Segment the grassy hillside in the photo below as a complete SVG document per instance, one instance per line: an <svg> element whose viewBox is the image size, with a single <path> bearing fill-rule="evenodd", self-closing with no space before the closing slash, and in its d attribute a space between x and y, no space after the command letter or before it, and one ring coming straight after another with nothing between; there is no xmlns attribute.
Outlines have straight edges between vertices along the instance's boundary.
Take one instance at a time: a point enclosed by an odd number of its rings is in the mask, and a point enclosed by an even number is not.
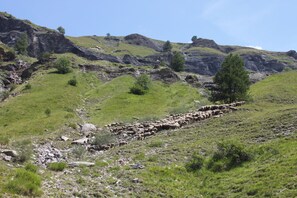
<svg viewBox="0 0 297 198"><path fill-rule="evenodd" d="M160 82L153 82L151 89L148 94L141 96L134 95L129 93L129 88L134 84L134 78L127 76L119 77L109 82L103 83L98 80L95 73L82 73L76 70L74 72L64 75L54 73L55 70L39 71L29 82L31 89L26 89L24 84L18 87L13 91L18 95L16 97L12 97L1 104L0 113L0 139L7 137L14 139L15 137L33 135L40 135L54 131L64 125L71 125L74 123L83 121L77 115L76 108L86 107L85 115L87 115L86 122L92 122L99 125L106 124L116 121L132 121L133 118L144 119L163 116L171 112L178 111L184 111L195 106L194 100L202 100L200 95L195 89L187 85L179 83L171 85L166 85ZM71 86L66 83L75 76L78 82L77 87ZM45 112L48 108L51 112L49 117Z"/></svg>
<svg viewBox="0 0 297 198"><path fill-rule="evenodd" d="M153 82L150 91L146 94L142 96L130 94L129 89L133 84L135 80L130 76L123 76L103 84L87 93L87 112L89 112L90 122L102 125L117 121L131 122L136 119L151 119L164 116L174 112L184 112L198 105L195 101L199 101L205 104L207 101L201 97L198 91L186 84L178 83L167 85L160 82Z"/></svg>
<svg viewBox="0 0 297 198"><path fill-rule="evenodd" d="M104 39L104 37L94 36L85 36L83 37L68 37L71 41L75 43L76 45L88 48L92 50L116 56L123 56L126 54L143 57L146 56L151 55L156 53L156 51L150 48L142 46L128 44L126 43L107 40Z"/></svg>
<svg viewBox="0 0 297 198"><path fill-rule="evenodd" d="M295 99L297 92L294 91L296 87L297 72L291 72L272 76L250 87L254 102L241 107L239 111L216 118L204 121L185 129L165 132L141 141L135 141L128 145L110 150L94 158L88 156L88 160L96 160L96 166L87 171L83 168L84 174L69 176L65 179L59 177L65 187L71 189L72 186L77 186L81 191L81 195L93 191L98 196L155 197L275 197L295 197L297 193L296 163L297 159L296 151L297 138L296 134L297 130L297 103ZM251 157L250 161L244 163L240 166L227 171L215 172L208 170L205 165L198 172L190 172L186 170L185 165L196 152L208 161L216 149L217 142L231 140L235 142L241 142ZM144 166L144 169L134 169L129 165L138 163ZM83 181L83 186L91 186L87 190L75 181ZM282 95L283 101L279 100L278 96L282 94L284 89L286 94ZM119 160L127 162L123 165L119 164ZM96 175L100 175L100 181L96 179Z"/></svg>

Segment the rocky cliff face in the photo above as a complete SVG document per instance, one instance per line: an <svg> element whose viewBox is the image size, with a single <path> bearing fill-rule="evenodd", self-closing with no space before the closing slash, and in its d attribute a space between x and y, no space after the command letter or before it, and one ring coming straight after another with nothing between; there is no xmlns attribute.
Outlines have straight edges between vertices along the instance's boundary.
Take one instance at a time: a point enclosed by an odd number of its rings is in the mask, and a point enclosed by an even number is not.
<svg viewBox="0 0 297 198"><path fill-rule="evenodd" d="M27 50L29 56L36 57L40 55L45 52L64 53L70 52L89 59L92 60L107 60L111 62L121 62L121 59L110 55L99 53L94 52L75 45L61 34L59 32L35 25L30 22L26 20L21 20L17 19L10 15L5 13L0 13L0 41L8 45L8 46L13 47L16 43L22 34L27 34L28 38L29 46Z"/></svg>
<svg viewBox="0 0 297 198"><path fill-rule="evenodd" d="M0 13L0 41L11 47L14 46L21 34L27 33L29 40L28 52L30 56L37 57L45 52L63 53L70 52L86 58L90 60L104 60L112 62L142 66L146 66L151 65L156 66L162 63L169 65L172 58L172 53L168 53L162 52L162 43L138 34L132 34L123 38L119 37L106 37L106 42L116 40L117 44L123 43L136 46L141 46L153 49L155 54L144 57L135 56L127 50L127 54L121 57L111 55L98 52L75 45L68 39L56 31L35 25L28 21L17 19L10 15L5 13ZM297 55L296 51L292 50L286 53L270 52L243 47L233 46L225 46L219 45L213 40L199 38L190 44L182 43L177 44L178 48L184 55L186 60L185 65L186 71L204 75L213 76L219 69L221 64L228 53L238 53L244 60L246 69L253 73L257 73L266 74L280 72L286 68L297 69Z"/></svg>

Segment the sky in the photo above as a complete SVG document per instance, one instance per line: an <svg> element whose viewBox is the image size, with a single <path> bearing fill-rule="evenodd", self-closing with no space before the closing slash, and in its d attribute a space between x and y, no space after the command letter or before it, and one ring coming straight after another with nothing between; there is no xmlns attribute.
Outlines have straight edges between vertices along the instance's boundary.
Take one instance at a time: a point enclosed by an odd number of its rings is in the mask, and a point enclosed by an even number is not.
<svg viewBox="0 0 297 198"><path fill-rule="evenodd" d="M297 0L0 0L0 11L4 11L9 13L20 19L27 19L36 24L54 29L60 26L64 27L68 36L78 36L93 35L104 36L108 33L115 36L123 36L134 33L138 33L148 37L161 40L175 42L190 42L192 36L196 35L199 38L214 39L218 44L225 45L233 45L248 46L273 51L287 51L292 49L297 50Z"/></svg>

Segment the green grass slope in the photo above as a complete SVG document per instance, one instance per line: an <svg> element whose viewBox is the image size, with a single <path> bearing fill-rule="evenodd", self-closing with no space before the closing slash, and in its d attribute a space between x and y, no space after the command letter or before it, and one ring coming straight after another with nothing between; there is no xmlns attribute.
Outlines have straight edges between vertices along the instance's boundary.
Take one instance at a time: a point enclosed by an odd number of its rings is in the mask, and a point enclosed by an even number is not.
<svg viewBox="0 0 297 198"><path fill-rule="evenodd" d="M176 131L158 134L141 142L137 141L125 146L108 151L97 160L109 160L109 164L114 164L106 169L95 167L93 171L100 170L102 175L105 171L113 174L110 176L120 181L125 190L117 191L112 195L139 197L297 197L297 189L296 165L297 159L297 102L296 98L297 72L290 72L271 76L251 87L251 92L254 102L243 106L236 112L225 115L219 118L215 118L198 123L192 127ZM224 140L229 140L241 142L252 156L251 160L234 169L215 173L203 167L199 172L189 172L185 169L185 165L194 153L198 153L206 159L210 157L216 148L216 143ZM117 159L130 159L129 164L141 163L145 169L135 170L128 166L122 166L117 163ZM110 189L117 189L117 184L109 184ZM138 184L132 181L138 177Z"/></svg>
<svg viewBox="0 0 297 198"><path fill-rule="evenodd" d="M78 122L89 122L100 125L107 124L116 121L133 121L133 118L146 119L160 117L172 112L188 110L196 105L195 100L204 101L197 90L185 84L179 83L169 85L159 82L152 82L151 90L145 95L141 96L130 94L128 89L134 84L134 78L130 76L125 76L119 77L109 82L102 83L97 77L95 73L82 73L77 70L65 75L54 73L55 69L54 70L40 71L28 82L32 88L26 90L25 85L21 85L13 91L19 94L15 97L11 97L6 101L1 103L0 114L0 139L23 137L27 137L30 135L41 135L55 131L63 126L72 124ZM84 121L79 117L75 109L86 107ZM68 81L73 78L74 75L79 83L76 87L68 85ZM44 112L48 109L51 111L49 116Z"/></svg>
<svg viewBox="0 0 297 198"><path fill-rule="evenodd" d="M81 37L68 37L72 42L79 46L81 46L93 50L104 53L122 57L126 54L143 57L151 55L157 53L156 51L152 49L147 47L129 44L122 42L118 42L107 40L104 39L104 37L94 36L85 36Z"/></svg>
<svg viewBox="0 0 297 198"><path fill-rule="evenodd" d="M129 93L129 88L133 86L135 79L130 76L122 76L101 85L97 88L87 93L87 112L89 112L90 120L91 123L95 123L101 125L118 121L129 122L136 121L132 119L141 119L141 120L158 118L173 113L183 112L195 107L197 101L204 103L208 102L200 96L197 90L188 85L179 82L171 85L167 85L163 83L153 81L150 89L148 93L144 95L136 95Z"/></svg>

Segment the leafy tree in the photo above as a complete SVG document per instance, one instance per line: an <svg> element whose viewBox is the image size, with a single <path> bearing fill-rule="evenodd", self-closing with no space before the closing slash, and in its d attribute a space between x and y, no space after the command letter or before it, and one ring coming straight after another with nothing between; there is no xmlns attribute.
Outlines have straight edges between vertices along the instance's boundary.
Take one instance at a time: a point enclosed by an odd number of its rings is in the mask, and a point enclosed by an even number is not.
<svg viewBox="0 0 297 198"><path fill-rule="evenodd" d="M130 88L130 92L137 95L144 95L149 89L151 82L151 81L148 75L144 74L141 75L137 78L135 84L134 82L134 86Z"/></svg>
<svg viewBox="0 0 297 198"><path fill-rule="evenodd" d="M17 41L15 45L15 50L20 54L26 55L27 53L27 49L29 45L28 38L27 34L25 33L23 33Z"/></svg>
<svg viewBox="0 0 297 198"><path fill-rule="evenodd" d="M65 74L71 72L71 63L69 59L65 57L60 57L62 58L57 59L54 64L54 66L57 70L57 72L61 74Z"/></svg>
<svg viewBox="0 0 297 198"><path fill-rule="evenodd" d="M184 70L184 66L185 60L183 55L179 52L175 52L174 51L173 56L170 66L174 71L179 72Z"/></svg>
<svg viewBox="0 0 297 198"><path fill-rule="evenodd" d="M110 37L111 35L112 34L108 33L107 32L106 37Z"/></svg>
<svg viewBox="0 0 297 198"><path fill-rule="evenodd" d="M250 83L248 73L244 68L244 63L242 59L237 55L235 55L231 54L227 56L222 64L221 68L217 73L214 78L214 82L217 86L217 89L212 92L212 100L215 101L233 102L239 100L243 100L247 98L247 92L249 88Z"/></svg>
<svg viewBox="0 0 297 198"><path fill-rule="evenodd" d="M170 52L172 49L172 45L170 41L169 40L165 42L163 46L163 51L166 52Z"/></svg>
<svg viewBox="0 0 297 198"><path fill-rule="evenodd" d="M61 26L60 25L57 29L60 33L64 35L65 33L65 29Z"/></svg>
<svg viewBox="0 0 297 198"><path fill-rule="evenodd" d="M193 36L191 39L192 42L196 41L198 39L197 36Z"/></svg>

